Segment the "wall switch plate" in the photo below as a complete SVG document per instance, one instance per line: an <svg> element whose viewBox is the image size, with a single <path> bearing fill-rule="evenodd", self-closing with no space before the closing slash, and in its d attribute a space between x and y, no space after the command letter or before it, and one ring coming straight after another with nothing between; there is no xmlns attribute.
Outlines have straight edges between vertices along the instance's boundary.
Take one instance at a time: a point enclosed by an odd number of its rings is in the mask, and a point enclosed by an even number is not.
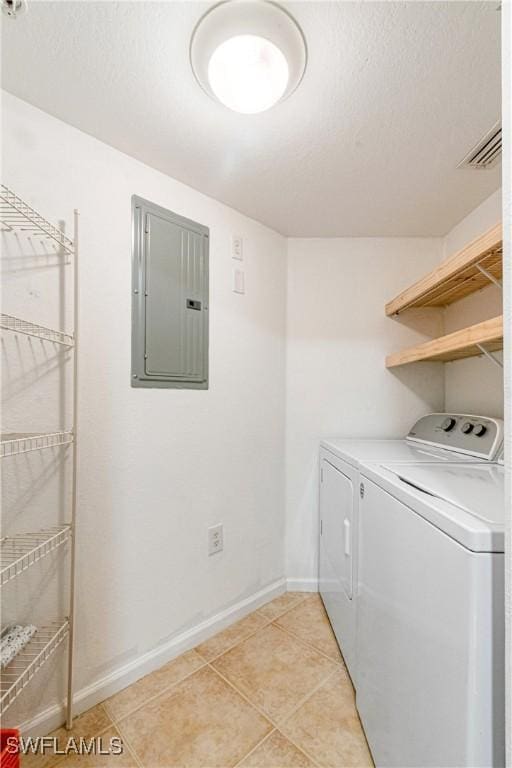
<svg viewBox="0 0 512 768"><path fill-rule="evenodd" d="M238 236L232 236L232 258L238 260L243 261L243 241L242 237Z"/></svg>
<svg viewBox="0 0 512 768"><path fill-rule="evenodd" d="M219 525L208 527L208 552L209 556L217 553L223 550L223 524L217 524Z"/></svg>
<svg viewBox="0 0 512 768"><path fill-rule="evenodd" d="M233 275L233 292L240 294L245 294L245 287L244 272L239 269L235 269Z"/></svg>

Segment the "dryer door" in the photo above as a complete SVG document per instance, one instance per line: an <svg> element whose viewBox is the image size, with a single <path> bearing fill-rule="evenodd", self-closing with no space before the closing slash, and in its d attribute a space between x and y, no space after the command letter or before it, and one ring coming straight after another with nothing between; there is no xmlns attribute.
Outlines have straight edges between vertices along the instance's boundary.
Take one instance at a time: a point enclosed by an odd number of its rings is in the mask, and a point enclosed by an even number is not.
<svg viewBox="0 0 512 768"><path fill-rule="evenodd" d="M343 591L348 598L352 600L353 590L353 486L351 480L323 458L321 465L320 513L321 523L321 536L320 577L321 589Z"/></svg>

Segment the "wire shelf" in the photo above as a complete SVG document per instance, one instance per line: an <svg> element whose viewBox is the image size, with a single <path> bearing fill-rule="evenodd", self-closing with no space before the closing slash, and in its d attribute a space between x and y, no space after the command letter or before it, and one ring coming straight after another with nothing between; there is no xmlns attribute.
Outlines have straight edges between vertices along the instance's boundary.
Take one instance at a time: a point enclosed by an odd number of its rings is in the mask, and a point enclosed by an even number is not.
<svg viewBox="0 0 512 768"><path fill-rule="evenodd" d="M46 239L50 239L58 244L67 254L74 254L74 242L59 229L48 221L27 204L6 186L2 184L0 194L0 218L4 231L23 231L31 235L39 235Z"/></svg>
<svg viewBox="0 0 512 768"><path fill-rule="evenodd" d="M68 431L62 431L53 433L2 433L0 436L0 458L4 458L33 451L65 445L69 444L73 442L73 433Z"/></svg>
<svg viewBox="0 0 512 768"><path fill-rule="evenodd" d="M71 530L70 524L61 526L35 532L16 535L12 537L6 537L0 540L0 586L4 585L22 573L37 562L67 542L70 536Z"/></svg>
<svg viewBox="0 0 512 768"><path fill-rule="evenodd" d="M39 628L31 640L25 647L0 674L0 714L4 713L64 640L68 634L69 628L68 619L62 621L56 621Z"/></svg>
<svg viewBox="0 0 512 768"><path fill-rule="evenodd" d="M19 333L44 340L60 344L67 347L73 347L74 343L74 339L72 335L44 327L16 317L2 313L0 316L0 328L17 333Z"/></svg>
<svg viewBox="0 0 512 768"><path fill-rule="evenodd" d="M66 724L70 729L73 721L73 643L75 580L75 538L73 533L76 516L77 486L77 463L76 436L78 432L78 395L79 279L79 211L74 210L72 239L48 221L6 186L0 183L0 230L7 233L9 237L21 236L24 252L28 244L30 251L43 249L45 257L59 256L63 266L72 263L73 283L73 330L71 334L33 323L11 315L0 314L0 329L14 333L16 344L20 334L46 342L41 350L47 348L47 343L62 345L65 350L63 361L71 362L73 367L73 413L71 429L52 432L6 432L0 435L0 459L37 450L71 444L72 462L72 491L70 501L70 514L67 523L55 522L53 527L39 532L24 534L0 540L0 586L12 580L42 558L63 545L69 547L69 606L66 619L45 623L25 647L0 674L0 716L7 710L44 664L67 637ZM63 461L68 454L62 450L58 458ZM67 354L71 347L74 354ZM39 490L35 481L34 491ZM58 351L53 347L52 354Z"/></svg>

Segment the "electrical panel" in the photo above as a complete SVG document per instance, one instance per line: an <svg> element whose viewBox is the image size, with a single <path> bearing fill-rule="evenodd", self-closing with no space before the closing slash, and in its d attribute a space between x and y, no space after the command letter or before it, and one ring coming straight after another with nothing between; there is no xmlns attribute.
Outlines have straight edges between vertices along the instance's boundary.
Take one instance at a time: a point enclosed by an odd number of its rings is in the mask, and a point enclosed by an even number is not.
<svg viewBox="0 0 512 768"><path fill-rule="evenodd" d="M132 361L131 382L133 387L146 387L208 389L208 341L209 229L139 197L132 196Z"/></svg>

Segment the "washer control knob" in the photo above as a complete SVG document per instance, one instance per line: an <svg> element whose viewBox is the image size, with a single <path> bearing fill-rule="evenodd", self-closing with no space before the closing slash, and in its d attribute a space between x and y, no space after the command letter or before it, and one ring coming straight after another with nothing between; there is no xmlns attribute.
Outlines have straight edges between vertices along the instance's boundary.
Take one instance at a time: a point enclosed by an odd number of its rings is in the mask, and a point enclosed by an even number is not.
<svg viewBox="0 0 512 768"><path fill-rule="evenodd" d="M487 431L487 427L484 425L479 423L474 426L474 434L478 437L480 437L484 435Z"/></svg>
<svg viewBox="0 0 512 768"><path fill-rule="evenodd" d="M456 423L456 419L452 417L448 417L442 422L441 427L445 432L448 432L452 430Z"/></svg>
<svg viewBox="0 0 512 768"><path fill-rule="evenodd" d="M465 434L470 434L473 430L474 426L473 424L469 422L465 422L461 427L461 431Z"/></svg>

